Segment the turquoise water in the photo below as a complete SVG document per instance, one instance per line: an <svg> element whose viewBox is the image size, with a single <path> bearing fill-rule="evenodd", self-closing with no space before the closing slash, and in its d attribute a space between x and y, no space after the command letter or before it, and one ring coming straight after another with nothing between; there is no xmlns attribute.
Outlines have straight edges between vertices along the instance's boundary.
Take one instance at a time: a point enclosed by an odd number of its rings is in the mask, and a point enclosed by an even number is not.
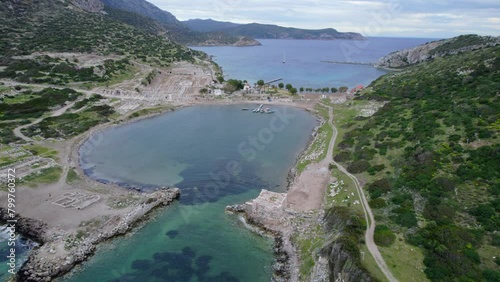
<svg viewBox="0 0 500 282"><path fill-rule="evenodd" d="M320 62L325 61L353 62L374 63L380 58L394 51L416 46L436 39L414 38L390 38L374 37L364 41L339 40L329 41L303 40L279 40L261 39L262 46L246 47L191 47L194 49L203 51L210 55L214 56L214 60L223 68L224 73L227 77L246 80L253 84L260 79L267 81L277 78L283 78L283 83L290 83L297 87L311 87L315 88L347 86L351 87L361 84L365 86L380 76L388 72L368 65L335 64ZM282 63L284 56L287 63Z"/></svg>
<svg viewBox="0 0 500 282"><path fill-rule="evenodd" d="M106 130L89 141L81 148L81 164L89 175L102 181L109 181L122 184L132 184L145 189L152 189L159 186L175 186L181 188L181 199L135 233L115 240L97 252L93 258L64 281L269 281L272 274L272 252L273 242L246 229L236 216L223 213L226 205L245 202L257 196L262 188L282 192L286 187L286 175L301 151L305 147L316 122L315 118L304 110L276 105L276 114L256 114L240 109L256 107L258 105L227 105L223 106L194 106L150 119Z"/></svg>
<svg viewBox="0 0 500 282"><path fill-rule="evenodd" d="M0 226L0 281L8 281L9 277L12 276L8 271L11 269L10 262L9 256L11 255L10 250L9 241L10 233L6 226ZM15 257L15 268L17 271L26 260L29 253L38 244L17 234L15 242L15 250L16 248Z"/></svg>

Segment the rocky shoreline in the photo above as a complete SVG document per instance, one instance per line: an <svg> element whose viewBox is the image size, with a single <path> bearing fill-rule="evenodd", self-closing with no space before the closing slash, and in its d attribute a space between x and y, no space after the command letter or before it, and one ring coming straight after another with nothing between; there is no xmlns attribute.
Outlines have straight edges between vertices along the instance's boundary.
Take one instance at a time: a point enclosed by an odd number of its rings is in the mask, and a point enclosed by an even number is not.
<svg viewBox="0 0 500 282"><path fill-rule="evenodd" d="M298 172L296 168L300 161L300 160L304 155L306 151L310 148L316 137L319 129L323 126L326 121L325 119L315 112L307 108L305 110L309 112L314 115L319 123L313 130L305 147L298 155L292 167L289 171L286 178L287 185L286 186L288 191L296 179L298 175Z"/></svg>
<svg viewBox="0 0 500 282"><path fill-rule="evenodd" d="M82 238L55 228L49 228L47 224L35 219L25 218L19 215L16 215L17 222L16 229L21 235L39 242L41 246L37 248L31 253L26 261L17 273L16 281L50 281L55 278L63 275L88 258L93 255L98 244L119 236L123 235L140 224L154 210L159 207L166 206L180 197L180 191L177 187L159 190L152 193L141 193L143 200L129 212L122 216L115 216L102 221L93 231L90 235ZM6 210L0 207L0 223L6 223L9 218Z"/></svg>
<svg viewBox="0 0 500 282"><path fill-rule="evenodd" d="M226 212L240 214L244 217L245 221L252 226L257 228L265 234L273 237L275 242L274 253L273 274L272 281L279 282L299 281L299 259L296 247L291 240L291 236L297 231L293 220L298 216L301 216L297 212L284 208L283 202L285 201L286 193L279 193L263 190L258 197L250 201L243 204L239 204L226 207Z"/></svg>
<svg viewBox="0 0 500 282"><path fill-rule="evenodd" d="M297 231L294 227L293 220L302 214L284 207L284 203L287 193L299 174L296 169L297 165L304 154L310 147L313 143L319 129L326 121L323 117L309 109L305 109L314 115L320 123L315 127L305 148L298 156L292 168L290 169L286 178L287 184L287 191L284 193L279 193L263 190L257 198L243 204L230 205L225 208L226 212L242 215L246 223L256 228L261 232L274 238L274 246L273 253L274 257L272 282L282 282L299 281L299 256L295 246L291 239L292 234Z"/></svg>

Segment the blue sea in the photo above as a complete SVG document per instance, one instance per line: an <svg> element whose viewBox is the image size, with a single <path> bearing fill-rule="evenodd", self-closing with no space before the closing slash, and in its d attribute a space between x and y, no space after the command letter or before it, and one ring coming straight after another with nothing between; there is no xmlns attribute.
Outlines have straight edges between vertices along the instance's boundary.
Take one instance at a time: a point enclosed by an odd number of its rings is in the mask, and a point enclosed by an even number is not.
<svg viewBox="0 0 500 282"><path fill-rule="evenodd" d="M360 84L365 86L388 71L368 65L336 64L323 62L324 61L375 63L380 58L394 51L412 47L432 41L437 39L415 38L395 38L373 37L363 41L342 40L328 41L306 40L283 40L259 39L263 46L241 47L192 47L192 49L203 51L212 56L214 61L222 67L225 77L250 81L251 85L259 80L269 81L278 78L283 78L283 83L289 83L296 87L310 87L315 88L348 86L352 87Z"/></svg>

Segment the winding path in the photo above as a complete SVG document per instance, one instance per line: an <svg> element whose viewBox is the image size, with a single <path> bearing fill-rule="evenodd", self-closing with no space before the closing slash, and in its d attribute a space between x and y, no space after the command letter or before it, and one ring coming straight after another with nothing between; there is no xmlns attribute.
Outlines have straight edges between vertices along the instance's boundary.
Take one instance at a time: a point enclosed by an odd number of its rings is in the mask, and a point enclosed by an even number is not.
<svg viewBox="0 0 500 282"><path fill-rule="evenodd" d="M23 129L39 123L46 117L42 117L37 119L31 123L19 126L14 129L13 132L15 136L22 139L27 142L35 142L34 140L24 135L21 131ZM76 103L74 102L52 112L50 116L51 117L56 117L61 115L64 113Z"/></svg>
<svg viewBox="0 0 500 282"><path fill-rule="evenodd" d="M357 178L346 170L343 166L333 160L333 151L338 134L338 130L333 123L333 108L324 104L320 104L329 109L329 123L332 128L333 132L332 138L329 145L327 157L324 160L335 164L339 170L348 176L354 183L360 199L363 209L367 226L365 234L365 240L367 248L375 260L379 268L390 282L394 282L398 281L392 274L392 273L387 266L374 241L374 234L376 223L374 217L363 190Z"/></svg>

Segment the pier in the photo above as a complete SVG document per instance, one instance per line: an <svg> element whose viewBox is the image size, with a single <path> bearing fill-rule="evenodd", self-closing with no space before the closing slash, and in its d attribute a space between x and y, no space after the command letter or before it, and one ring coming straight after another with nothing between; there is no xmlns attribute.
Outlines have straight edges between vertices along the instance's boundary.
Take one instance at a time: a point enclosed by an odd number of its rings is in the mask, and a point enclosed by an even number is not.
<svg viewBox="0 0 500 282"><path fill-rule="evenodd" d="M332 61L322 60L321 62L325 63L342 64L360 65L368 65L373 66L376 64L374 63L357 62L348 62Z"/></svg>
<svg viewBox="0 0 500 282"><path fill-rule="evenodd" d="M264 83L265 84L270 84L281 80L284 78L276 78L278 79L274 79Z"/></svg>

